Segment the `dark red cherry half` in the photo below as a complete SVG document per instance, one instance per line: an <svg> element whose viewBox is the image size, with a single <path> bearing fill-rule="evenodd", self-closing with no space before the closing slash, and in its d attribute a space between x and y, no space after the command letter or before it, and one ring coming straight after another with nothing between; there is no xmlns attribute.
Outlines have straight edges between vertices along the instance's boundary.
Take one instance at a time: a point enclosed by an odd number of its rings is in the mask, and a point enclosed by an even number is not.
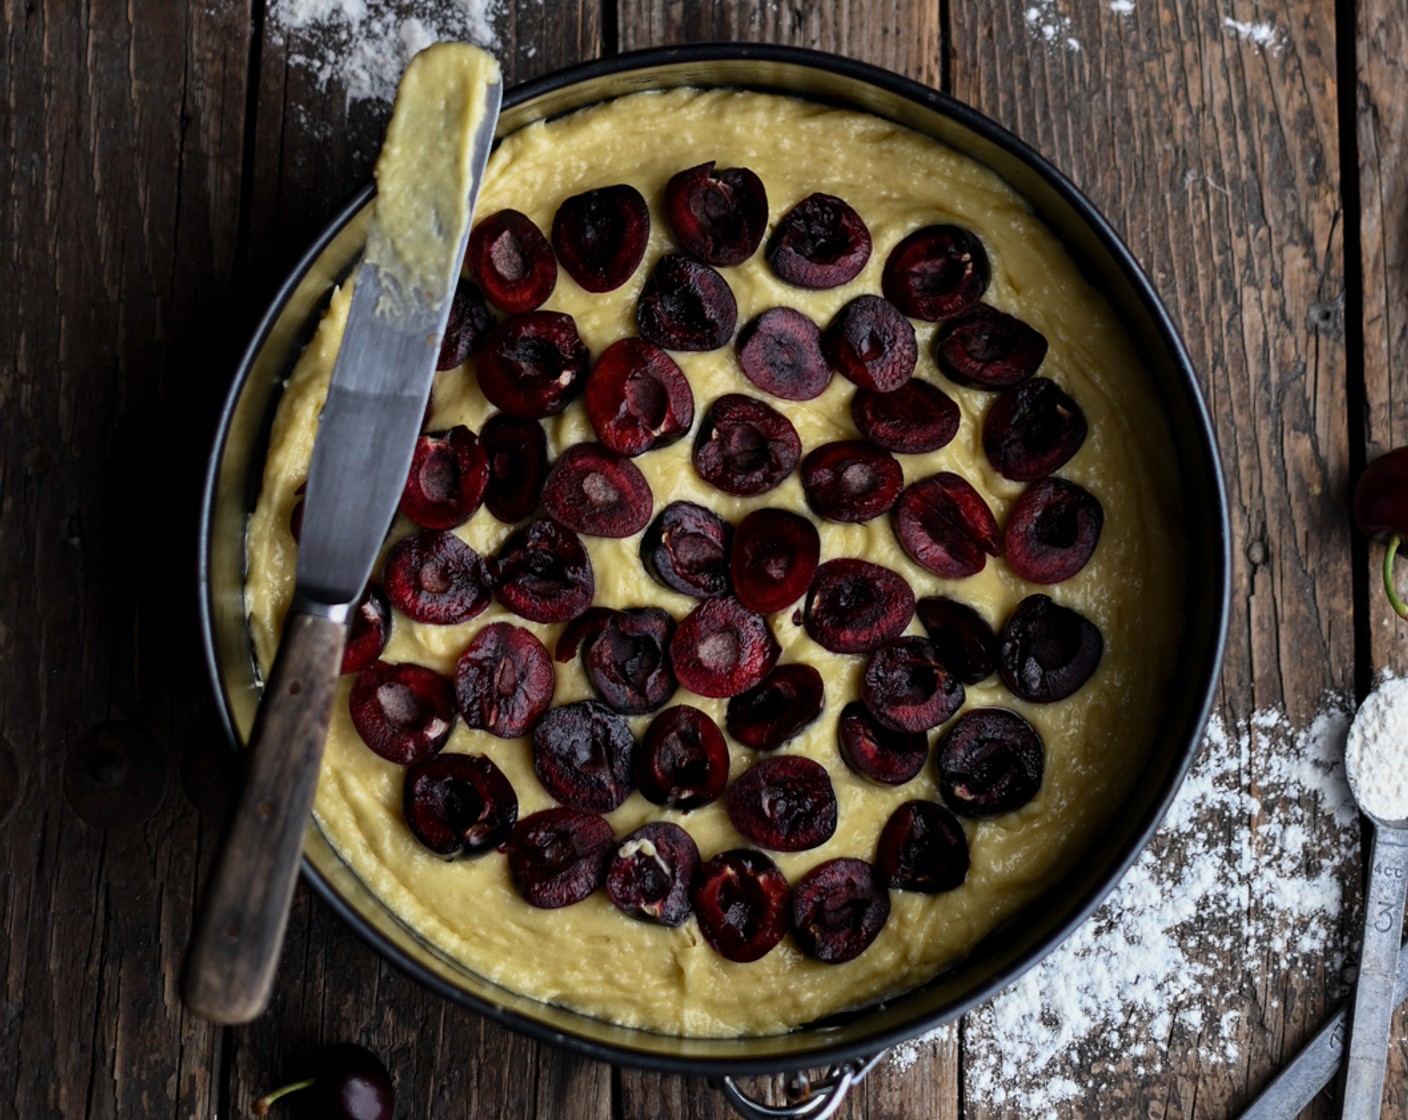
<svg viewBox="0 0 1408 1120"><path fill-rule="evenodd" d="M566 527L580 533L611 538L624 538L641 531L649 523L653 507L653 495L645 476L631 460L599 444L581 442L566 449L558 458L549 473L543 488L542 501L549 514Z"/></svg>
<svg viewBox="0 0 1408 1120"><path fill-rule="evenodd" d="M474 283L461 277L458 282L452 301L446 328L437 357L436 369L440 371L453 369L463 364L485 341L493 325L493 320L481 291Z"/></svg>
<svg viewBox="0 0 1408 1120"><path fill-rule="evenodd" d="M737 265L751 257L761 242L767 224L768 206L765 188L760 178L749 169L740 167L716 171L713 160L677 173L667 182L664 193L665 218L682 249L704 263L718 267Z"/></svg>
<svg viewBox="0 0 1408 1120"><path fill-rule="evenodd" d="M1093 674L1103 656L1103 638L1097 626L1078 612L1055 603L1046 595L1032 595L1020 602L1002 631L999 661L1002 680L1016 696L1033 702L1048 703L1062 700L1077 691Z"/></svg>
<svg viewBox="0 0 1408 1120"><path fill-rule="evenodd" d="M749 609L732 597L720 596L703 601L681 621L670 644L670 657L679 684L699 695L711 697L730 697L758 685L774 667L780 654L780 648L763 615Z"/></svg>
<svg viewBox="0 0 1408 1120"><path fill-rule="evenodd" d="M977 684L996 670L999 646L997 637L991 625L971 606L947 597L935 596L918 600L916 611L928 634L938 660L947 670L965 684Z"/></svg>
<svg viewBox="0 0 1408 1120"><path fill-rule="evenodd" d="M799 311L786 307L776 307L751 320L741 332L736 345L737 359L742 370L751 382L766 392L787 400L810 400L821 394L830 383L832 371L822 350L820 330L812 320Z"/></svg>
<svg viewBox="0 0 1408 1120"><path fill-rule="evenodd" d="M885 296L907 316L931 322L954 317L978 303L988 286L990 274L989 262L981 241L971 231L952 225L936 225L917 230L899 242L888 258L882 276L882 289Z"/></svg>
<svg viewBox="0 0 1408 1120"><path fill-rule="evenodd" d="M844 707L838 721L838 745L842 758L853 771L868 779L884 785L899 785L909 781L921 771L929 756L929 742L925 733L897 731L881 725L862 702L854 701Z"/></svg>
<svg viewBox="0 0 1408 1120"><path fill-rule="evenodd" d="M623 338L610 345L597 360L586 382L585 401L588 417L602 444L619 455L634 456L675 443L694 425L694 400L688 381L678 365L661 347L641 338Z"/></svg>
<svg viewBox="0 0 1408 1120"><path fill-rule="evenodd" d="M959 579L981 572L988 555L997 556L1001 552L1002 538L994 516L983 498L971 484L953 472L942 472L915 482L903 492L894 510L895 532L906 552L921 566L945 578Z"/></svg>
<svg viewBox="0 0 1408 1120"><path fill-rule="evenodd" d="M854 858L837 858L818 864L794 886L791 902L793 932L799 947L806 954L828 964L838 964L854 959L870 946L888 920L890 909L888 890L869 862Z"/></svg>
<svg viewBox="0 0 1408 1120"><path fill-rule="evenodd" d="M700 871L694 894L694 907L701 934L720 955L734 962L747 963L761 958L779 943L787 930L789 889L785 876L772 860L763 853L747 849L736 849L718 854L708 861Z"/></svg>
<svg viewBox="0 0 1408 1120"><path fill-rule="evenodd" d="M422 528L438 530L452 529L470 519L483 501L489 479L488 457L478 437L467 427L460 424L441 436L425 435L419 436L399 506L400 512Z"/></svg>
<svg viewBox="0 0 1408 1120"><path fill-rule="evenodd" d="M501 522L514 524L529 516L538 505L548 469L547 435L538 420L514 417L504 413L497 413L486 421L481 431L481 441L488 459L489 479L485 496L485 505L493 516Z"/></svg>
<svg viewBox="0 0 1408 1120"><path fill-rule="evenodd" d="M512 786L500 769L485 755L443 754L413 764L406 773L403 789L403 813L410 831L420 843L437 855L475 857L496 849L506 843L518 817L518 801Z"/></svg>
<svg viewBox="0 0 1408 1120"><path fill-rule="evenodd" d="M1052 584L1071 578L1087 564L1097 545L1103 525L1103 509L1098 499L1079 485L1060 478L1046 478L1033 483L1019 497L1010 511L1006 529L1006 558L1014 574L1033 583Z"/></svg>
<svg viewBox="0 0 1408 1120"><path fill-rule="evenodd" d="M968 843L960 822L946 807L931 801L909 801L897 808L882 830L877 847L876 870L890 888L931 894L955 889L965 881L970 863Z"/></svg>
<svg viewBox="0 0 1408 1120"><path fill-rule="evenodd" d="M623 803L632 790L631 774L635 740L624 719L598 700L585 700L554 708L537 721L532 733L533 768L545 790L563 805L590 812L607 813Z"/></svg>
<svg viewBox="0 0 1408 1120"><path fill-rule="evenodd" d="M553 660L565 665L576 659L579 649L584 651L612 618L619 613L616 609L597 606L592 606L566 624L560 633L553 649Z"/></svg>
<svg viewBox="0 0 1408 1120"><path fill-rule="evenodd" d="M867 294L852 299L833 318L822 339L823 349L831 364L844 376L862 389L883 393L892 392L900 388L912 378L917 363L918 351L914 328L907 318L889 301L877 295Z"/></svg>
<svg viewBox="0 0 1408 1120"><path fill-rule="evenodd" d="M781 610L798 600L811 585L819 561L820 539L816 526L806 518L786 510L767 508L750 512L735 530L730 558L730 572L735 595L747 607L765 613Z"/></svg>
<svg viewBox="0 0 1408 1120"><path fill-rule="evenodd" d="M840 558L823 563L817 570L804 612L804 623L808 634L826 649L839 653L868 653L904 632L913 617L915 596L907 581L891 569L855 558Z"/></svg>
<svg viewBox="0 0 1408 1120"><path fill-rule="evenodd" d="M898 731L921 732L938 726L947 721L962 706L965 696L963 684L940 663L933 646L924 638L903 636L886 643L873 653L864 673L862 691L863 701L880 724Z"/></svg>
<svg viewBox="0 0 1408 1120"><path fill-rule="evenodd" d="M983 421L982 442L988 461L1004 477L1017 481L1033 481L1050 474L1066 463L1079 449L1087 434L1086 420L1079 406L1052 381L1038 377L1003 392L992 403Z"/></svg>
<svg viewBox="0 0 1408 1120"><path fill-rule="evenodd" d="M1048 344L1044 336L1017 318L985 304L978 304L960 317L944 323L935 338L935 357L941 371L951 380L966 387L995 391L1021 384L1033 375L1045 357Z"/></svg>
<svg viewBox="0 0 1408 1120"><path fill-rule="evenodd" d="M766 849L776 851L799 851L814 848L830 839L837 824L837 802L830 778L819 763L801 754L766 757L733 782L726 795L726 807L730 821L745 838Z"/></svg>
<svg viewBox="0 0 1408 1120"><path fill-rule="evenodd" d="M830 289L847 283L858 275L870 257L872 246L870 233L857 212L840 198L822 193L815 193L800 201L781 219L770 238L766 253L769 264L778 278L794 286L809 289Z"/></svg>
<svg viewBox="0 0 1408 1120"><path fill-rule="evenodd" d="M610 825L602 816L569 808L556 807L540 811L520 820L513 829L507 845L508 865L519 892L529 904L539 908L554 909L581 902L605 882L608 864L615 847L615 837Z"/></svg>
<svg viewBox="0 0 1408 1120"><path fill-rule="evenodd" d="M940 739L935 752L940 790L946 802L957 812L970 817L996 816L1016 810L1029 802L1040 789L1044 768L1044 749L1040 737L1027 721L1009 709L977 708L964 713Z"/></svg>
<svg viewBox="0 0 1408 1120"><path fill-rule="evenodd" d="M626 715L639 715L658 710L669 700L677 687L669 657L669 644L675 628L673 619L664 609L652 607L614 612L590 642L585 654L587 676L602 699L616 711Z"/></svg>
<svg viewBox="0 0 1408 1120"><path fill-rule="evenodd" d="M670 350L696 352L710 351L722 346L732 338L737 321L737 302L726 280L715 269L683 255L671 254L663 257L656 263L639 297L636 316L637 327L642 337Z"/></svg>
<svg viewBox="0 0 1408 1120"><path fill-rule="evenodd" d="M498 568L496 595L503 604L521 617L538 622L565 622L583 613L591 604L595 589L594 575L587 551L575 534L550 519L540 518L513 534L502 546L497 558Z"/></svg>
<svg viewBox="0 0 1408 1120"><path fill-rule="evenodd" d="M346 674L359 672L380 657L389 639L391 627L391 611L386 596L378 584L369 583L361 598L351 612L348 637L343 656L340 672Z"/></svg>
<svg viewBox="0 0 1408 1120"><path fill-rule="evenodd" d="M554 290L557 278L557 264L547 239L532 220L518 210L504 209L489 216L476 225L469 239L466 255L466 266L491 303L507 314L512 315L536 310Z"/></svg>
<svg viewBox="0 0 1408 1120"><path fill-rule="evenodd" d="M774 750L793 738L818 718L824 706L824 684L820 674L814 667L798 662L792 662L775 668L759 685L730 699L726 711L726 725L729 733L738 743L755 750Z"/></svg>
<svg viewBox="0 0 1408 1120"><path fill-rule="evenodd" d="M626 282L639 266L649 240L650 222L648 206L638 190L626 183L587 191L567 199L556 212L552 228L552 241L562 265L579 286L588 292L599 293L613 290Z"/></svg>
<svg viewBox="0 0 1408 1120"><path fill-rule="evenodd" d="M697 845L683 827L671 822L647 823L626 837L617 848L608 870L606 888L611 901L627 915L671 927L682 925L692 912L692 893L701 863Z"/></svg>
<svg viewBox="0 0 1408 1120"><path fill-rule="evenodd" d="M960 425L960 406L930 382L912 378L890 394L858 389L851 400L851 416L861 434L878 446L894 453L917 454L938 450L952 441Z"/></svg>
<svg viewBox="0 0 1408 1120"><path fill-rule="evenodd" d="M479 386L487 400L508 414L525 419L537 419L560 412L578 395L589 364L589 354L570 315L553 311L535 311L505 319L494 328L475 361Z"/></svg>
<svg viewBox="0 0 1408 1120"><path fill-rule="evenodd" d="M468 727L484 730L500 738L511 739L525 735L550 706L555 688L555 674L550 656L542 642L529 631L506 622L495 622L486 626L477 633L457 662L455 677L455 692L459 710Z"/></svg>
<svg viewBox="0 0 1408 1120"><path fill-rule="evenodd" d="M719 489L738 496L756 495L777 486L792 472L801 456L801 440L790 420L766 403L756 398L740 394L724 394L714 401L701 424L693 451L693 463L699 476Z"/></svg>
<svg viewBox="0 0 1408 1120"><path fill-rule="evenodd" d="M1396 535L1401 537L1408 534L1408 448L1398 448L1389 451L1369 463L1356 483L1352 501L1352 513L1355 524L1359 531L1371 537L1387 540Z"/></svg>
<svg viewBox="0 0 1408 1120"><path fill-rule="evenodd" d="M732 540L732 527L716 513L694 503L677 501L666 506L643 535L640 546L641 561L653 577L666 587L695 598L706 598L727 593L729 589L729 558Z"/></svg>
<svg viewBox="0 0 1408 1120"><path fill-rule="evenodd" d="M425 667L410 663L393 664L377 661L356 675L349 696L349 710L354 727L362 740L373 752L393 763L404 765L433 756L440 751L452 730L455 716L454 693L451 683L441 675Z"/></svg>
<svg viewBox="0 0 1408 1120"><path fill-rule="evenodd" d="M390 604L414 621L437 625L453 625L469 621L489 605L493 584L489 566L475 550L451 533L421 530L401 540L388 551L383 571L383 581Z"/></svg>
<svg viewBox="0 0 1408 1120"><path fill-rule="evenodd" d="M896 504L903 486L903 472L898 462L889 453L861 440L846 440L825 444L811 450L801 462L801 481L810 507L820 518L841 523L862 523L886 513Z"/></svg>
<svg viewBox="0 0 1408 1120"><path fill-rule="evenodd" d="M728 780L729 754L723 734L709 716L693 706L677 705L662 712L652 721L635 753L634 772L636 784L644 796L653 803L683 810L693 809L713 801L723 793Z"/></svg>

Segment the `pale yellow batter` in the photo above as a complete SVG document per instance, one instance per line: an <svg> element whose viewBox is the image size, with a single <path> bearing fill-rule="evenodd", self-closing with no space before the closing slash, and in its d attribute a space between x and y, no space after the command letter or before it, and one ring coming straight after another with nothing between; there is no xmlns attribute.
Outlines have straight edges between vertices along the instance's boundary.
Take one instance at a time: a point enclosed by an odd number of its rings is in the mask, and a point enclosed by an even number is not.
<svg viewBox="0 0 1408 1120"><path fill-rule="evenodd" d="M721 270L738 298L740 326L771 306L796 306L822 326L855 294L879 291L883 262L900 238L923 225L952 221L978 231L993 265L986 300L1036 326L1051 343L1042 371L1075 397L1090 423L1085 446L1059 473L1093 491L1105 507L1104 534L1089 566L1050 590L1025 585L999 559L965 581L946 581L916 566L898 546L888 516L860 525L821 524L822 558L860 556L902 572L919 596L944 593L974 605L999 629L1019 599L1040 589L1091 618L1104 634L1105 655L1095 676L1072 698L1049 707L1016 701L995 677L967 689L968 706L1011 706L1032 722L1046 745L1046 775L1039 796L1015 814L966 824L973 864L965 885L940 896L893 891L891 918L872 946L852 962L831 966L803 957L790 937L754 964L732 964L704 943L693 920L669 930L619 914L602 891L566 910L535 910L517 896L502 855L446 863L418 846L401 819L402 771L362 745L348 718L344 680L317 794L316 819L348 864L403 920L450 956L506 987L627 1025L690 1035L770 1034L913 987L966 954L988 931L1031 901L1092 843L1139 773L1176 650L1185 573L1177 530L1180 502L1168 433L1132 346L1108 307L1022 200L992 173L928 139L873 117L750 92L679 90L635 95L522 131L504 141L490 162L478 214L518 208L546 231L564 198L621 181L637 186L651 203L652 232L644 263L621 289L601 296L583 292L562 270L546 308L571 313L592 355L634 331L635 299L656 258L673 248L658 202L669 176L706 160L754 169L766 184L772 226L794 203L816 190L839 195L859 211L874 238L874 255L855 281L837 290L804 293L773 278L760 252L743 265ZM294 373L277 413L261 498L249 528L248 608L260 663L269 666L292 587L295 547L288 528L349 302L340 291ZM873 858L880 827L904 800L938 797L932 764L904 787L879 787L849 772L835 745L837 713L857 692L865 657L831 654L810 640L789 608L770 617L785 660L803 660L823 672L828 699L822 716L782 751L808 754L831 770L839 804L839 827L821 848L774 857L791 882L833 856ZM964 419L954 441L933 455L899 456L907 483L940 470L956 470L988 496L1000 525L1021 489L989 468L980 443L981 420L993 396L952 385L937 372L931 353L934 325L918 324L919 372L959 401ZM798 475L754 499L728 497L696 477L687 439L635 459L653 487L656 511L681 498L710 506L734 522L760 506L806 509ZM681 619L696 603L652 581L638 559L638 539L587 538L601 606L657 604ZM474 633L499 618L527 627L553 648L560 627L526 622L497 605L459 628L419 625L397 615L385 660L418 662L448 675ZM719 802L688 813L662 810L636 793L608 817L619 837L653 818L679 821L705 856L745 844ZM488 754L514 783L522 816L553 804L534 777L527 740L505 741L458 726L445 750ZM856 435L847 407L854 386L838 376L813 402L773 402L795 423L805 449ZM471 364L437 376L430 430L465 424L478 431L492 410L477 389ZM731 345L709 353L674 355L691 382L699 415L722 392L764 395L742 377ZM594 436L580 402L545 422L552 453ZM512 529L482 510L456 533L484 555L494 553ZM556 704L592 695L576 662L557 668ZM697 705L722 724L725 703L679 691L671 702ZM731 744L733 778L753 764L754 753ZM651 717L630 720L639 737ZM402 519L389 539L413 531Z"/></svg>

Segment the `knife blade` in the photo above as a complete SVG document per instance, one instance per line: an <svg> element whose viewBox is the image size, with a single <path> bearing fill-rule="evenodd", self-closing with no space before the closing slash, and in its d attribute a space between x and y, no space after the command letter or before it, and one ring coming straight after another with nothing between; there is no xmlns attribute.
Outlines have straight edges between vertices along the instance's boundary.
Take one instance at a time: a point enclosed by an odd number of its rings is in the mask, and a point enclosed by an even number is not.
<svg viewBox="0 0 1408 1120"><path fill-rule="evenodd" d="M352 607L364 590L408 475L497 122L502 92L500 69L491 55L465 44L438 43L415 56L403 75L376 171L377 191L369 233L311 459L292 603L250 738L244 786L217 858L187 955L182 994L191 1010L218 1023L243 1023L259 1015L268 1001L318 777Z"/></svg>

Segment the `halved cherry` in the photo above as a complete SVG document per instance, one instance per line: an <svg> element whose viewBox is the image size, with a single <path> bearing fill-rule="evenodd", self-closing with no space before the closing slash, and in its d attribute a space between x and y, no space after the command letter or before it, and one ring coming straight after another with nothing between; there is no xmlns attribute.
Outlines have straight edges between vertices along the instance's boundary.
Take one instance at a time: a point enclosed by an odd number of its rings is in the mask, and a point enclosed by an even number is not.
<svg viewBox="0 0 1408 1120"><path fill-rule="evenodd" d="M732 337L737 320L737 301L726 280L713 268L680 254L668 254L657 261L639 297L636 316L638 331L643 338L671 350L700 352L718 349Z"/></svg>
<svg viewBox="0 0 1408 1120"><path fill-rule="evenodd" d="M730 558L730 569L735 595L747 607L765 613L783 609L801 597L812 583L820 556L820 537L816 526L806 518L786 510L767 508L750 512L735 530Z"/></svg>
<svg viewBox="0 0 1408 1120"><path fill-rule="evenodd" d="M462 277L458 281L452 301L446 328L437 357L436 369L442 371L455 368L463 364L486 339L494 322L481 291L474 283Z"/></svg>
<svg viewBox="0 0 1408 1120"><path fill-rule="evenodd" d="M468 727L485 730L500 738L510 739L525 735L550 706L556 683L552 661L541 641L529 631L506 622L494 622L477 632L456 664L455 691L459 710Z"/></svg>
<svg viewBox="0 0 1408 1120"><path fill-rule="evenodd" d="M638 190L626 183L586 191L563 201L555 215L552 228L552 241L562 265L579 286L589 292L600 293L613 290L626 282L639 266L649 240L650 222L648 205Z"/></svg>
<svg viewBox="0 0 1408 1120"><path fill-rule="evenodd" d="M799 946L805 954L828 964L838 964L854 959L871 945L888 920L890 909L889 892L871 864L856 858L835 858L817 865L795 885L791 901L793 932Z"/></svg>
<svg viewBox="0 0 1408 1120"><path fill-rule="evenodd" d="M481 431L481 441L488 459L489 479L485 496L485 505L493 516L501 522L513 524L529 516L538 505L548 469L547 435L539 421L511 416L506 413L497 413L486 421Z"/></svg>
<svg viewBox="0 0 1408 1120"><path fill-rule="evenodd" d="M726 796L726 806L729 818L737 830L753 843L772 851L800 851L818 847L833 836L837 821L837 802L830 778L824 767L810 758L800 755L784 755L764 758L734 781Z"/></svg>
<svg viewBox="0 0 1408 1120"><path fill-rule="evenodd" d="M981 572L988 555L997 556L1001 552L1002 538L991 510L976 489L962 477L952 472L941 472L915 482L903 492L894 510L895 532L906 552L921 566L945 578L959 579Z"/></svg>
<svg viewBox="0 0 1408 1120"><path fill-rule="evenodd" d="M950 380L967 387L995 391L1021 384L1033 375L1044 359L1048 343L1043 335L1017 318L981 302L960 316L944 323L935 337L935 357L940 369Z"/></svg>
<svg viewBox="0 0 1408 1120"><path fill-rule="evenodd" d="M1006 558L1014 574L1033 583L1052 584L1071 578L1087 564L1098 542L1103 525L1103 507L1096 497L1077 484L1057 477L1036 481L1023 492L1011 508L1006 529Z"/></svg>
<svg viewBox="0 0 1408 1120"><path fill-rule="evenodd" d="M740 167L716 171L713 160L677 173L667 182L664 193L664 209L667 222L680 245L687 253L710 265L721 267L737 265L752 256L761 242L767 224L768 206L765 188L760 178L749 169Z"/></svg>
<svg viewBox="0 0 1408 1120"><path fill-rule="evenodd" d="M349 710L354 727L365 744L380 757L402 766L431 756L440 751L452 730L455 716L454 694L451 682L433 670L413 663L394 664L377 661L356 675L349 696Z"/></svg>
<svg viewBox="0 0 1408 1120"><path fill-rule="evenodd" d="M608 870L606 888L611 901L627 915L671 927L682 925L692 912L692 893L701 863L697 845L683 827L671 822L652 822L639 828L624 839L617 848Z"/></svg>
<svg viewBox="0 0 1408 1120"><path fill-rule="evenodd" d="M869 231L857 212L839 197L815 192L797 203L779 222L769 242L766 253L769 264L778 278L794 286L809 289L830 289L847 283L858 275L870 257L872 242Z"/></svg>
<svg viewBox="0 0 1408 1120"><path fill-rule="evenodd" d="M932 801L909 801L897 808L882 830L877 847L877 871L890 888L932 894L955 889L965 881L970 863L969 849L965 833L958 819L944 806Z"/></svg>
<svg viewBox="0 0 1408 1120"><path fill-rule="evenodd" d="M448 530L468 521L478 509L483 500L489 479L488 457L477 436L466 426L458 425L442 436L424 435L419 437L399 505L400 511L413 522L426 529Z"/></svg>
<svg viewBox="0 0 1408 1120"><path fill-rule="evenodd" d="M504 605L522 617L537 622L565 622L583 613L591 604L595 589L594 575L587 551L575 534L550 519L540 518L510 536L501 548L497 558L498 572L496 595Z"/></svg>
<svg viewBox="0 0 1408 1120"><path fill-rule="evenodd" d="M1037 594L1020 601L1003 630L999 659L1001 676L1008 689L1024 700L1041 703L1055 702L1070 696L1086 682L1097 668L1103 654L1103 638L1097 626L1078 612L1055 603L1047 596Z"/></svg>
<svg viewBox="0 0 1408 1120"><path fill-rule="evenodd" d="M525 419L538 419L562 411L577 395L588 370L589 354L570 315L553 311L533 311L503 320L491 332L475 362L479 386L486 399L506 413Z"/></svg>
<svg viewBox="0 0 1408 1120"><path fill-rule="evenodd" d="M822 350L820 329L802 312L786 307L775 307L754 318L741 332L736 345L737 359L742 370L751 382L772 395L789 400L810 400L821 394L830 383L832 371Z"/></svg>
<svg viewBox="0 0 1408 1120"><path fill-rule="evenodd" d="M1039 736L1029 723L1014 711L998 708L977 708L964 713L940 739L936 749L936 761L940 790L947 803L956 811L970 817L996 816L1016 810L1029 802L1040 789L1044 770L1044 748Z"/></svg>
<svg viewBox="0 0 1408 1120"><path fill-rule="evenodd" d="M611 825L599 815L570 808L556 807L540 811L520 820L513 829L507 844L508 865L518 890L530 905L547 909L559 908L582 901L604 883L615 840Z"/></svg>
<svg viewBox="0 0 1408 1120"><path fill-rule="evenodd" d="M724 394L712 403L700 427L693 451L693 464L701 478L727 493L742 496L757 495L780 484L794 469L801 455L801 440L790 420L762 400L742 394Z"/></svg>
<svg viewBox="0 0 1408 1120"><path fill-rule="evenodd" d="M714 949L728 960L745 963L760 959L780 942L787 929L789 888L785 876L773 861L763 853L748 849L735 849L718 854L708 861L700 871L694 893L694 907L701 934Z"/></svg>
<svg viewBox="0 0 1408 1120"><path fill-rule="evenodd" d="M689 383L675 361L658 345L641 338L623 338L611 344L599 357L586 382L585 402L588 417L601 442L616 454L633 456L674 443L691 428L694 418L694 402Z"/></svg>
<svg viewBox="0 0 1408 1120"><path fill-rule="evenodd" d="M647 479L632 461L598 444L582 443L571 446L561 454L549 473L544 486L542 500L549 514L568 528L584 534L623 539L638 532L649 523L653 505L653 496Z"/></svg>
<svg viewBox="0 0 1408 1120"><path fill-rule="evenodd" d="M493 584L490 568L479 553L450 532L421 530L401 540L388 551L383 571L383 580L388 598L392 605L414 621L437 625L453 625L469 621L489 605Z"/></svg>
<svg viewBox="0 0 1408 1120"><path fill-rule="evenodd" d="M915 596L907 581L892 569L854 558L842 558L824 562L817 570L804 612L804 623L808 634L826 649L839 653L868 653L904 632L913 617Z"/></svg>
<svg viewBox="0 0 1408 1120"><path fill-rule="evenodd" d="M639 790L650 802L683 810L693 809L713 801L722 794L727 783L729 768L729 753L723 734L712 719L699 709L686 705L677 705L662 712L652 721L634 756L634 777Z"/></svg>
<svg viewBox="0 0 1408 1120"><path fill-rule="evenodd" d="M858 389L851 399L851 416L861 434L878 446L894 453L919 454L937 450L947 445L957 433L961 416L959 406L936 386L929 382L913 377L899 388L887 394Z"/></svg>
<svg viewBox="0 0 1408 1120"><path fill-rule="evenodd" d="M965 684L976 684L992 674L997 665L999 643L992 626L971 606L947 597L936 596L919 599L915 611L926 630L939 662L952 674Z"/></svg>
<svg viewBox="0 0 1408 1120"><path fill-rule="evenodd" d="M1033 481L1050 474L1066 463L1082 445L1087 433L1085 417L1079 406L1051 380L1035 377L1022 384L1001 393L990 406L983 423L982 442L988 461L1004 477L1017 481Z"/></svg>
<svg viewBox="0 0 1408 1120"><path fill-rule="evenodd" d="M917 363L918 349L913 326L894 304L877 295L865 294L850 301L833 318L822 339L823 348L832 365L844 376L864 390L886 393L899 389L912 378Z"/></svg>
<svg viewBox="0 0 1408 1120"><path fill-rule="evenodd" d="M730 697L754 687L762 681L776 664L781 650L764 616L749 609L732 597L720 596L704 600L681 621L670 644L670 657L678 683L699 695L711 697Z"/></svg>
<svg viewBox="0 0 1408 1120"><path fill-rule="evenodd" d="M931 322L954 317L976 304L987 289L990 275L989 261L981 242L975 234L961 227L950 225L936 225L917 230L899 242L888 258L882 276L882 289L885 296L907 316Z"/></svg>
<svg viewBox="0 0 1408 1120"><path fill-rule="evenodd" d="M819 516L838 523L858 523L870 520L887 512L896 504L903 486L903 472L898 462L889 453L861 440L844 440L817 446L801 462L801 481L810 507Z"/></svg>
<svg viewBox="0 0 1408 1120"><path fill-rule="evenodd" d="M962 682L948 672L938 659L934 648L926 639L913 636L902 636L884 644L872 654L863 676L862 697L867 707L879 723L898 731L921 732L938 726L947 721L964 704L965 692Z"/></svg>
<svg viewBox="0 0 1408 1120"><path fill-rule="evenodd" d="M824 706L824 684L820 673L814 667L798 662L792 662L775 668L759 685L730 699L726 711L726 725L729 733L738 743L755 750L774 750L793 738L818 718Z"/></svg>
<svg viewBox="0 0 1408 1120"><path fill-rule="evenodd" d="M653 607L630 609L613 613L586 649L586 673L594 688L615 711L628 715L640 715L660 709L675 691L676 681L669 659L669 644L675 628L673 619L664 609Z"/></svg>
<svg viewBox="0 0 1408 1120"><path fill-rule="evenodd" d="M733 528L718 514L694 503L677 501L665 507L643 535L640 546L641 561L651 575L664 586L695 598L706 598L727 593L729 589L729 560Z"/></svg>
<svg viewBox="0 0 1408 1120"><path fill-rule="evenodd" d="M466 265L490 302L507 314L513 315L535 310L548 298L556 284L557 264L547 239L531 219L515 209L504 209L490 215L475 226L468 241Z"/></svg>
<svg viewBox="0 0 1408 1120"><path fill-rule="evenodd" d="M380 657L389 639L391 626L391 609L384 592L376 583L370 582L351 613L348 636L339 672L346 674L359 672Z"/></svg>
<svg viewBox="0 0 1408 1120"><path fill-rule="evenodd" d="M612 618L619 613L616 609L597 606L592 606L568 622L559 635L553 650L553 659L559 663L566 664L574 660L580 649L584 651Z"/></svg>
<svg viewBox="0 0 1408 1120"><path fill-rule="evenodd" d="M553 708L538 720L532 731L532 751L534 771L546 791L565 806L590 812L606 813L618 807L631 792L632 757L637 744L625 720L600 701L588 700Z"/></svg>
<svg viewBox="0 0 1408 1120"><path fill-rule="evenodd" d="M500 769L485 755L443 754L414 763L406 772L403 790L403 815L412 834L423 845L437 855L475 857L497 849L507 841L517 819L518 801L512 786Z"/></svg>
<svg viewBox="0 0 1408 1120"><path fill-rule="evenodd" d="M925 733L897 731L881 725L862 702L855 700L844 707L838 721L838 748L843 759L852 770L864 777L885 785L899 785L908 782L921 771L929 756L929 742Z"/></svg>

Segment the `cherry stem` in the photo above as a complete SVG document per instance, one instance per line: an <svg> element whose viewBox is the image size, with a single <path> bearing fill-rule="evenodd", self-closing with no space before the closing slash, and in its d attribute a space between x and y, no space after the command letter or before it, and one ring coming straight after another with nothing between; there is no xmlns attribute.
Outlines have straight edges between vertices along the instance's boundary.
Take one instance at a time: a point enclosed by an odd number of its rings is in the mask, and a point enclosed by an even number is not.
<svg viewBox="0 0 1408 1120"><path fill-rule="evenodd" d="M1408 604L1405 604L1396 591L1393 578L1393 568L1396 556L1402 540L1401 535L1395 534L1388 539L1385 557L1383 574L1385 590L1392 606L1399 616L1408 619Z"/></svg>
<svg viewBox="0 0 1408 1120"><path fill-rule="evenodd" d="M266 1116L270 1106L283 1096L311 1087L317 1078L310 1078L280 1087L254 1102L253 1111L258 1116Z"/></svg>

